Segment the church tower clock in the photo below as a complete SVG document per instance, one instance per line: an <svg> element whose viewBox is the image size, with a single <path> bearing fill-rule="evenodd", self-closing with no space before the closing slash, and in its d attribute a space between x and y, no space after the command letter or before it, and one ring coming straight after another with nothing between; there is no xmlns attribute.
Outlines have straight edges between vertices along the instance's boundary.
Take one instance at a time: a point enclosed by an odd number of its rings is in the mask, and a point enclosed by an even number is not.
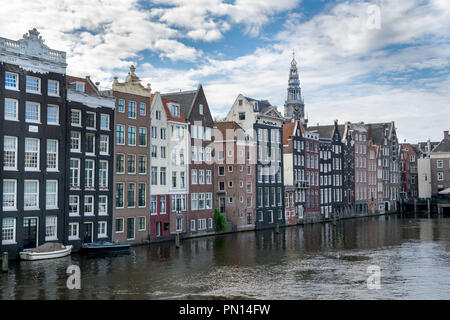
<svg viewBox="0 0 450 320"><path fill-rule="evenodd" d="M302 97L300 83L297 66L297 63L295 59L295 54L293 51L293 58L291 62L287 93L287 99L285 103L284 114L285 118L289 121L296 120L301 120L302 124L306 124L307 120L305 120L305 111L304 102Z"/></svg>

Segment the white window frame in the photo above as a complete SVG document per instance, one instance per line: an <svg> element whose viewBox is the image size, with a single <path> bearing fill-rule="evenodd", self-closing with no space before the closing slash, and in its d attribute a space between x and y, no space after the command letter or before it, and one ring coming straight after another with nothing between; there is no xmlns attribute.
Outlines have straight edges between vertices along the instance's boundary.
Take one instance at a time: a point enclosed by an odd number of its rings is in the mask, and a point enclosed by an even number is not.
<svg viewBox="0 0 450 320"><path fill-rule="evenodd" d="M98 215L101 216L107 216L108 214L108 196L106 195L99 195L98 200ZM105 210L101 210L102 205L101 207L102 202L101 199L105 199L104 204L105 204L104 206Z"/></svg>
<svg viewBox="0 0 450 320"><path fill-rule="evenodd" d="M50 172L58 172L59 168L59 141L56 139L47 139L47 143L46 158L46 163L47 171ZM48 165L48 159L49 153L48 149L49 143L50 141L55 142L56 142L56 153L55 151L56 157L56 167L54 168L49 168ZM52 153L49 154L53 154L53 151Z"/></svg>
<svg viewBox="0 0 450 320"><path fill-rule="evenodd" d="M144 216L139 216L137 217L138 221L137 219L138 232L146 231L146 217ZM143 225L144 227L145 228L140 228L140 222L142 218L144 221Z"/></svg>
<svg viewBox="0 0 450 320"><path fill-rule="evenodd" d="M80 127L82 126L82 114L81 110L75 109L71 109L71 118L70 120L71 126ZM77 113L79 115L78 120L79 120L78 123L74 123L73 120L72 113Z"/></svg>
<svg viewBox="0 0 450 320"><path fill-rule="evenodd" d="M47 210L56 209L58 209L58 180L53 180L53 179L51 180L46 180L46 190L45 205ZM48 204L48 201L49 193L47 188L50 182L55 184L55 193L54 191L55 199L55 203L51 205Z"/></svg>
<svg viewBox="0 0 450 320"><path fill-rule="evenodd" d="M17 73L9 72L5 72L5 89L19 91L19 75ZM13 75L15 78L15 85L14 87L6 86L6 75Z"/></svg>
<svg viewBox="0 0 450 320"><path fill-rule="evenodd" d="M85 189L91 189L95 188L95 160L91 159L85 159L85 182ZM88 168L87 163L92 163L92 168ZM90 181L91 181L91 183L87 183Z"/></svg>
<svg viewBox="0 0 450 320"><path fill-rule="evenodd" d="M53 96L57 97L61 96L59 94L60 91L58 90L60 89L59 85L59 81L50 79L48 79L47 91L47 95L49 96ZM50 85L50 83L56 83L56 93L54 93L49 91Z"/></svg>
<svg viewBox="0 0 450 320"><path fill-rule="evenodd" d="M4 119L7 120L14 121L18 121L18 100L14 99L6 98L4 100L4 109L5 107L4 114ZM7 102L14 102L15 106L15 117L10 117L6 115L6 106Z"/></svg>
<svg viewBox="0 0 450 320"><path fill-rule="evenodd" d="M101 130L110 131L110 115L108 114L101 113L100 118L101 116L100 123L100 128ZM102 120L105 116L107 120L107 125L106 127L102 126Z"/></svg>
<svg viewBox="0 0 450 320"><path fill-rule="evenodd" d="M8 167L4 166L3 169L3 170L8 171L17 171L18 157L18 137L10 136L4 136L4 153L7 152L14 152L14 167ZM14 139L15 143L14 144L14 150L9 150L5 149L5 140L6 138L10 138Z"/></svg>
<svg viewBox="0 0 450 320"><path fill-rule="evenodd" d="M91 127L87 126L87 122L86 125L86 129L89 130L96 130L96 114L95 112L87 111L86 114L86 121L88 117L88 114L93 114L94 116L94 127Z"/></svg>
<svg viewBox="0 0 450 320"><path fill-rule="evenodd" d="M69 186L71 186L71 188L75 188L79 189L80 187L80 179L81 181L80 173L81 175L80 168L80 161L82 161L78 158L70 158L69 163L69 171L73 170L72 169L72 167L70 165L70 161L74 160L75 161L79 164L78 165L76 169L77 171L77 175L76 184L71 185L72 181L70 181L70 171L69 174Z"/></svg>
<svg viewBox="0 0 450 320"><path fill-rule="evenodd" d="M24 160L24 165L25 171L39 171L40 169L40 141L39 139L31 138L25 138L25 153L27 152L26 150L27 140L32 140L37 141L37 151L28 151L31 152L36 152L37 154L37 160L36 167L28 167L26 166L25 157Z"/></svg>
<svg viewBox="0 0 450 320"><path fill-rule="evenodd" d="M25 122L28 123L32 123L41 124L41 107L40 103L32 101L26 101L25 106ZM27 119L27 105L30 105L28 104L32 105L36 105L37 107L37 120L29 119Z"/></svg>
<svg viewBox="0 0 450 320"><path fill-rule="evenodd" d="M16 239L17 223L17 219L15 218L10 217L6 217L2 219L2 245L7 245L16 244ZM13 225L12 230L13 228L13 238L9 240L3 240L3 236L5 235L4 228L5 230L5 220L11 220L14 222Z"/></svg>
<svg viewBox="0 0 450 320"><path fill-rule="evenodd" d="M68 234L68 239L71 240L79 240L79 223L77 222L71 222L73 223L69 223ZM73 226L76 226L76 234L73 234L74 229Z"/></svg>
<svg viewBox="0 0 450 320"><path fill-rule="evenodd" d="M80 208L80 199L79 195L71 195L73 194L69 195L69 216L79 216ZM70 212L70 206L74 204L76 203L77 212ZM71 202L71 198L78 200L75 202Z"/></svg>
<svg viewBox="0 0 450 320"><path fill-rule="evenodd" d="M2 205L3 211L16 211L17 209L17 180L13 179L4 179L3 182L3 198L2 196L3 201ZM6 207L4 206L5 196L5 182L13 182L14 184L14 206L10 207Z"/></svg>
<svg viewBox="0 0 450 320"><path fill-rule="evenodd" d="M25 88L27 93L40 94L41 94L41 79L37 77L30 76L26 76L25 84ZM36 90L29 89L28 87L27 80L29 79L34 79L38 80L38 89Z"/></svg>
<svg viewBox="0 0 450 320"><path fill-rule="evenodd" d="M84 205L83 210L84 216L93 216L94 214L95 208L94 210L95 204L95 200L93 195L85 195L84 198ZM88 203L87 199L92 199L92 212L86 211L86 204Z"/></svg>
<svg viewBox="0 0 450 320"><path fill-rule="evenodd" d="M100 135L100 142L99 149L100 147L99 153L102 155L109 155L109 136L107 135ZM106 147L106 151L102 151L102 146L105 147ZM104 139L105 137L106 139L106 140Z"/></svg>
<svg viewBox="0 0 450 320"><path fill-rule="evenodd" d="M108 237L107 232L107 221L99 221L98 224L98 238L106 238ZM104 225L104 232L102 233L100 233L101 225Z"/></svg>
<svg viewBox="0 0 450 320"><path fill-rule="evenodd" d="M24 180L24 210L39 210L39 180L36 180L31 179L27 180ZM25 200L27 193L25 192L26 188L25 187L27 183L28 182L32 182L36 183L36 193L34 194L36 199L36 205L34 206L26 206L26 202ZM34 195L32 194L30 193L30 195Z"/></svg>

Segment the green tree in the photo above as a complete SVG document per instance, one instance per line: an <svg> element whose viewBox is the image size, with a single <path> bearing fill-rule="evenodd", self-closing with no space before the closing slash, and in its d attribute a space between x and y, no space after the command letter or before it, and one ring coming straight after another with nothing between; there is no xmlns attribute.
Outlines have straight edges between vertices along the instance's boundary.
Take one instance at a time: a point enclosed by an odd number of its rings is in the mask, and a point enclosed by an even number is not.
<svg viewBox="0 0 450 320"><path fill-rule="evenodd" d="M215 211L215 215L216 231L225 231L227 228L227 224L224 213L221 213L216 207Z"/></svg>

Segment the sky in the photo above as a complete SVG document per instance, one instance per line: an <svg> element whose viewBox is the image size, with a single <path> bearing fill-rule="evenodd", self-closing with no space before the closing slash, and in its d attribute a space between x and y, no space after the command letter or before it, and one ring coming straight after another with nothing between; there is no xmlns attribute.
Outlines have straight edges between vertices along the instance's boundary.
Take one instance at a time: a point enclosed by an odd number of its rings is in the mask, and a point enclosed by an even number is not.
<svg viewBox="0 0 450 320"><path fill-rule="evenodd" d="M67 52L68 74L76 76L89 76L103 87L110 87L114 76L123 81L133 63L144 85L150 83L153 92L191 90L202 84L214 117L224 118L239 93L258 99L267 99L281 110L286 99L289 70L293 49L298 64L303 97L310 126L332 124L334 120L371 123L395 121L399 140L414 143L427 140L440 141L443 137L443 130L450 130L450 0L375 0L371 1L277 0L35 0L0 0L0 37L18 40L31 28L36 27L50 48Z"/></svg>

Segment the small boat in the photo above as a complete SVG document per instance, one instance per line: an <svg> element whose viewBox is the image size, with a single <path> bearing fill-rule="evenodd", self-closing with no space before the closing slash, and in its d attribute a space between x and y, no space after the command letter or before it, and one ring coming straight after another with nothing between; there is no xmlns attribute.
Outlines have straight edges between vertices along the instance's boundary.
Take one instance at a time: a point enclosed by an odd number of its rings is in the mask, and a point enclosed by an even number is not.
<svg viewBox="0 0 450 320"><path fill-rule="evenodd" d="M104 241L100 241L98 242L86 243L82 244L82 251L89 254L97 254L115 252L125 252L129 250L130 246L130 244L126 243L115 243Z"/></svg>
<svg viewBox="0 0 450 320"><path fill-rule="evenodd" d="M26 249L19 253L21 260L36 260L51 259L63 257L70 255L72 249L72 245L64 245L60 243L46 243L36 248L30 249Z"/></svg>

